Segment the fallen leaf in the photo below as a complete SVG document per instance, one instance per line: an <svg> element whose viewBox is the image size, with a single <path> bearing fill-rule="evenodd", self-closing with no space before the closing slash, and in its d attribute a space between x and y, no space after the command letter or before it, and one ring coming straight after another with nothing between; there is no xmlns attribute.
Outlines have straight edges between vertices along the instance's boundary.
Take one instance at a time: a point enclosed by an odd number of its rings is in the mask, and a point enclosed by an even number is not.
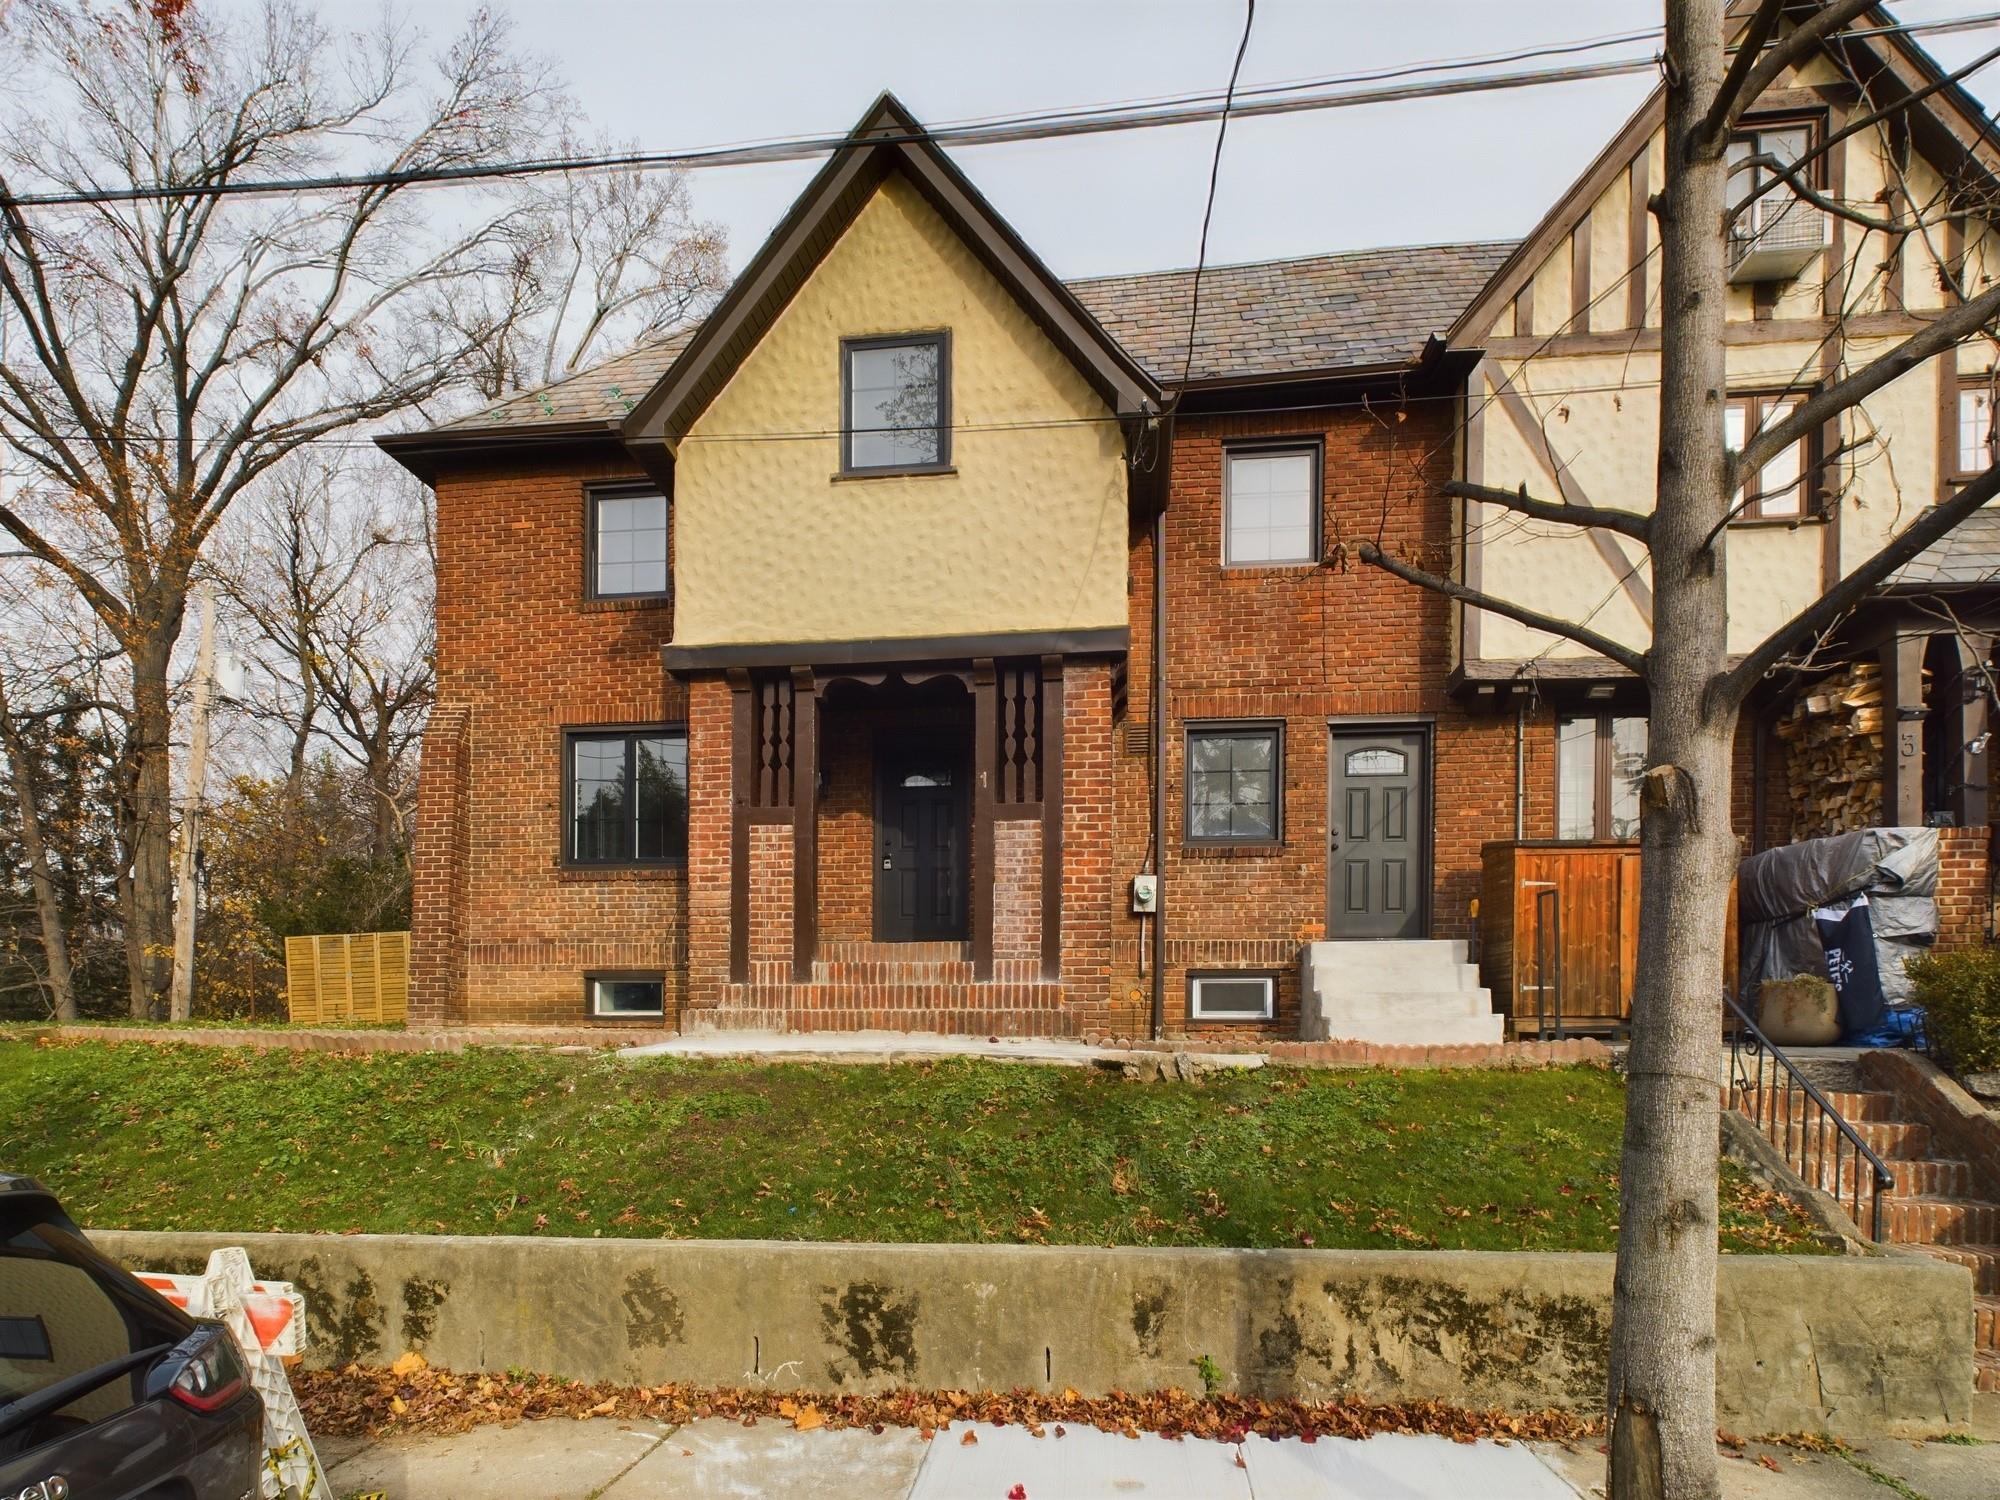
<svg viewBox="0 0 2000 1500"><path fill-rule="evenodd" d="M1757 1464L1773 1472L1782 1472L1781 1466L1768 1455L1758 1455Z"/></svg>
<svg viewBox="0 0 2000 1500"><path fill-rule="evenodd" d="M1235 1467L1247 1469L1247 1464L1242 1453L1238 1451L1235 1456Z"/></svg>
<svg viewBox="0 0 2000 1500"><path fill-rule="evenodd" d="M427 1368L427 1361L421 1353L413 1350L404 1353L396 1358L390 1366L391 1373L396 1376L403 1377Z"/></svg>
<svg viewBox="0 0 2000 1500"><path fill-rule="evenodd" d="M799 1431L808 1431L823 1427L824 1419L816 1406L808 1405L798 1409L794 1418L795 1429Z"/></svg>
<svg viewBox="0 0 2000 1500"><path fill-rule="evenodd" d="M614 1395L591 1407L590 1410L593 1415L608 1415L615 1409L618 1403L618 1398Z"/></svg>
<svg viewBox="0 0 2000 1500"><path fill-rule="evenodd" d="M788 1418L796 1418L799 1412L798 1404L789 1399L781 1399L778 1404L777 1409L780 1416Z"/></svg>
<svg viewBox="0 0 2000 1500"><path fill-rule="evenodd" d="M961 1446L969 1446L976 1445L979 1440L976 1431L967 1428L960 1440Z"/></svg>
<svg viewBox="0 0 2000 1500"><path fill-rule="evenodd" d="M1007 1500L1028 1500L1025 1484L1017 1483L1007 1492Z"/></svg>
<svg viewBox="0 0 2000 1500"><path fill-rule="evenodd" d="M390 1408L392 1414L400 1415L408 1410L407 1403L400 1397L391 1397Z"/></svg>

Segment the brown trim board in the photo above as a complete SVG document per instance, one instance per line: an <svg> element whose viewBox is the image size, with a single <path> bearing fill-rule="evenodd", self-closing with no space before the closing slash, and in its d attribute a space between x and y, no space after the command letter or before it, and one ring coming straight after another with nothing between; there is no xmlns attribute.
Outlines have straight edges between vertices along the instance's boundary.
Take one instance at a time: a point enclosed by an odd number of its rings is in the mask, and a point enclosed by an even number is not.
<svg viewBox="0 0 2000 1500"><path fill-rule="evenodd" d="M668 645L662 648L663 665L670 673L803 665L833 666L1025 656L1113 656L1127 653L1130 642L1129 628L1120 626L1090 629L882 639L700 645Z"/></svg>

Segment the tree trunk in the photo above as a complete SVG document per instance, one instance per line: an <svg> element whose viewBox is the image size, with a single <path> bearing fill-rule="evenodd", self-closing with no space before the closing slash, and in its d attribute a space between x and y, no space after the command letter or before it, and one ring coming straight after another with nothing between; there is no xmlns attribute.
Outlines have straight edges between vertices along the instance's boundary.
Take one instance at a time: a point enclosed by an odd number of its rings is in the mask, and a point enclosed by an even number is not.
<svg viewBox="0 0 2000 1500"><path fill-rule="evenodd" d="M129 648L132 675L132 717L126 751L127 805L119 810L130 874L125 895L125 944L128 962L131 1012L135 1018L158 1019L166 1015L173 953L171 807L171 712L168 671L175 630L163 628Z"/></svg>
<svg viewBox="0 0 2000 1500"><path fill-rule="evenodd" d="M1666 186L1658 209L1662 249L1662 371L1657 506L1651 542L1655 609L1648 663L1650 741L1642 800L1641 908L1621 1170L1622 1197L1610 1365L1610 1493L1614 1500L1713 1500L1719 1493L1715 1440L1715 1311L1720 1024L1727 890L1737 851L1729 815L1734 705L1711 702L1710 686L1727 665L1726 567L1719 532L1729 499L1723 420L1725 396L1722 150L1698 143L1698 127L1720 90L1724 0L1667 0Z"/></svg>
<svg viewBox="0 0 2000 1500"><path fill-rule="evenodd" d="M399 824L395 802L393 757L385 746L378 744L369 746L365 774L371 798L371 856L378 863L387 864L396 853Z"/></svg>
<svg viewBox="0 0 2000 1500"><path fill-rule="evenodd" d="M0 680L0 744L10 765L21 823L21 835L33 886L41 941L45 957L46 981L56 1021L75 1021L78 1017L62 911L41 830L40 813L33 773L33 761L17 730L5 692L4 680Z"/></svg>

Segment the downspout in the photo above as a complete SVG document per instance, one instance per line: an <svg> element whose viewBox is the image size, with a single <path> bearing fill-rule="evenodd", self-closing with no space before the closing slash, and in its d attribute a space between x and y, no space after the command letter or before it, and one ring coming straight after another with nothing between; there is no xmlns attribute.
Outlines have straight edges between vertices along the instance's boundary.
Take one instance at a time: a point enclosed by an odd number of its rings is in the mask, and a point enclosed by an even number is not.
<svg viewBox="0 0 2000 1500"><path fill-rule="evenodd" d="M1525 835L1525 737L1527 701L1524 695L1517 703L1515 739L1514 840L1521 842Z"/></svg>
<svg viewBox="0 0 2000 1500"><path fill-rule="evenodd" d="M1165 495L1164 485L1152 524L1153 623L1152 634L1152 750L1154 763L1152 821L1152 843L1154 851L1155 909L1152 920L1151 1037L1160 1041L1164 1034L1166 939L1165 930L1167 899L1164 877L1166 825L1166 674Z"/></svg>

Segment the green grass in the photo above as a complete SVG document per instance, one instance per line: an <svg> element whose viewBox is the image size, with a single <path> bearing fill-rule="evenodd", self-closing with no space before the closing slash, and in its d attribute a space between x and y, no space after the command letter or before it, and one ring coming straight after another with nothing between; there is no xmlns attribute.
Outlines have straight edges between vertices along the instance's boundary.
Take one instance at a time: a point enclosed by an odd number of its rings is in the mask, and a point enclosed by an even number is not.
<svg viewBox="0 0 2000 1500"><path fill-rule="evenodd" d="M886 1066L804 1066L491 1050L363 1056L87 1041L41 1045L0 1041L0 1167L39 1176L84 1224L101 1228L417 1232L1180 1245L1610 1249L1615 1239L1621 1084L1608 1071L1426 1072L1264 1070L1190 1085L1140 1084L1090 1070L965 1061ZM1730 1177L1724 1243L1735 1249L1804 1249L1805 1228Z"/></svg>

